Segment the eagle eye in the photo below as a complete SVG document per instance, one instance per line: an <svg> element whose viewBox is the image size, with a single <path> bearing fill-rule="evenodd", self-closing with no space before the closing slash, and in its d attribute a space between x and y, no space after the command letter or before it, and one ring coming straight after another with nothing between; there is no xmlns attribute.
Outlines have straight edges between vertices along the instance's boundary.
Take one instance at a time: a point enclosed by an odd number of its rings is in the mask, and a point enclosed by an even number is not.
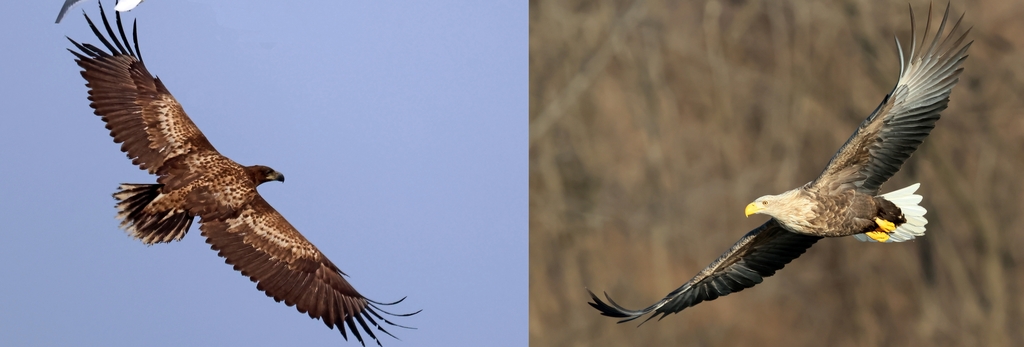
<svg viewBox="0 0 1024 347"><path fill-rule="evenodd" d="M768 201L762 201L762 205L766 206L768 205Z"/></svg>

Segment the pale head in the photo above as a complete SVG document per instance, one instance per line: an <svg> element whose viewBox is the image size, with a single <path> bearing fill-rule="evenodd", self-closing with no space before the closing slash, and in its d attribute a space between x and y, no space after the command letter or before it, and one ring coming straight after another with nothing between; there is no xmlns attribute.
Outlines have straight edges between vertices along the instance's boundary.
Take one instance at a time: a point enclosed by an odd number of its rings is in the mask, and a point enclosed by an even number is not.
<svg viewBox="0 0 1024 347"><path fill-rule="evenodd" d="M796 197L797 190L792 190L776 195L766 195L758 198L746 206L745 211L745 215L748 217L753 214L762 214L774 217L782 215L780 212L785 210L787 206L791 205Z"/></svg>

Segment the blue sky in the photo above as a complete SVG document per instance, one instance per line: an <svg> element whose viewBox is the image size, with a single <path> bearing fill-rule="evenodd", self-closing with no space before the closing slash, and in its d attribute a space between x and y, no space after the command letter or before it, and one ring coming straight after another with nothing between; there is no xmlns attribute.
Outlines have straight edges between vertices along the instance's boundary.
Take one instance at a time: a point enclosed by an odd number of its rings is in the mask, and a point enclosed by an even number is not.
<svg viewBox="0 0 1024 347"><path fill-rule="evenodd" d="M220 152L241 163L269 165L287 176L287 182L263 184L259 193L341 268L359 291L378 302L407 298L391 311L423 313L394 321L417 330L391 329L402 341L382 337L384 346L527 346L527 53L527 1L408 2L336 1L150 0L123 17L138 20L140 47L148 69L160 78ZM82 42L98 43L81 16L83 9L98 20L97 2L81 2L59 25L53 23L63 0L9 2L0 13L3 111L0 117L0 216L4 220L0 245L0 338L6 346L81 345L127 346L240 345L359 345L292 308L273 301L211 251L194 224L184 241L147 247L118 230L112 194L119 183L151 183L155 179L132 165L88 106L87 92L64 35Z"/></svg>

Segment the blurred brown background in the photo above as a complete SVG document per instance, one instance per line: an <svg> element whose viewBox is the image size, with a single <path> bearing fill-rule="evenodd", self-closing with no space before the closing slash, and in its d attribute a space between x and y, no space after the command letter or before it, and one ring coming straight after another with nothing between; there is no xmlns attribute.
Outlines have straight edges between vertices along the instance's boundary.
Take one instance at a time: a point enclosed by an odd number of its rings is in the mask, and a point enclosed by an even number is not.
<svg viewBox="0 0 1024 347"><path fill-rule="evenodd" d="M620 324L589 307L585 288L608 293L625 308L645 308L692 277L766 217L743 218L743 206L760 195L780 193L813 179L843 142L897 82L899 64L893 36L909 47L910 21L905 1L579 1L530 1L530 346L991 346L1024 345L1024 221L1021 202L1024 153L1024 1L952 1L951 18L966 11L965 24L974 28L969 37L975 41L947 110L924 145L881 190L890 191L920 181L930 222L926 236L903 244L865 244L849 238L823 240L777 274L756 287L702 304L638 328L636 322ZM920 36L929 2L913 0ZM933 18L937 23L946 4L936 3Z"/></svg>

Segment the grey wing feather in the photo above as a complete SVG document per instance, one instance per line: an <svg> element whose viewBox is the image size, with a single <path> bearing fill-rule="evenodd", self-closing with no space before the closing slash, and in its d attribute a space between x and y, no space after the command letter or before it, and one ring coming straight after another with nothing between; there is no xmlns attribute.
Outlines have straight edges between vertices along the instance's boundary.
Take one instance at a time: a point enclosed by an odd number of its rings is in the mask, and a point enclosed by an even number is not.
<svg viewBox="0 0 1024 347"><path fill-rule="evenodd" d="M931 7L920 48L913 36L909 58L905 61L900 41L895 39L900 53L901 72L898 83L871 115L860 126L834 156L819 177L811 185L833 191L841 189L855 188L864 193L876 194L880 186L896 173L928 135L948 103L951 90L959 80L966 53L972 42L963 43L970 28L954 39L954 34L960 27L963 16L959 18L946 37L942 36L947 22L949 11L947 7L937 32L930 42L926 41L931 22ZM911 9L912 36L915 34L913 10Z"/></svg>
<svg viewBox="0 0 1024 347"><path fill-rule="evenodd" d="M66 14L69 9L84 0L66 0L63 5L59 13L55 23L60 23L60 22Z"/></svg>
<svg viewBox="0 0 1024 347"><path fill-rule="evenodd" d="M780 225L774 218L746 234L725 253L686 283L655 304L640 310L628 310L617 304L606 294L607 304L590 291L593 302L589 304L606 316L622 318L619 323L631 321L653 312L644 322L660 315L664 317L671 313L675 313L704 301L709 301L757 285L803 253L822 237L797 234L789 231Z"/></svg>

